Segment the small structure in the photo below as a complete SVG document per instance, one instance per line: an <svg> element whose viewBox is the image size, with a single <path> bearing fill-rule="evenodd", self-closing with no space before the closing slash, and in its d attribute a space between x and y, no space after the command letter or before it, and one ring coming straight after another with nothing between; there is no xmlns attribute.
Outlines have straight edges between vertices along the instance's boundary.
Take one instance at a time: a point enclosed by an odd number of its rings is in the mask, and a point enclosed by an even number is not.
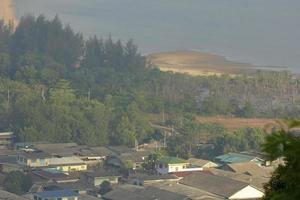
<svg viewBox="0 0 300 200"><path fill-rule="evenodd" d="M120 178L122 177L121 174L116 171L108 170L101 169L93 172L88 172L84 174L85 177L88 183L94 186L100 186L104 181L108 181L112 184L116 184L118 183Z"/></svg>
<svg viewBox="0 0 300 200"><path fill-rule="evenodd" d="M48 154L40 151L36 151L34 152L23 152L18 154L17 159L18 164L29 167L34 168L45 167L49 166L49 159L52 157Z"/></svg>
<svg viewBox="0 0 300 200"><path fill-rule="evenodd" d="M15 194L13 194L3 190L0 190L0 200L29 200L26 198L22 197Z"/></svg>
<svg viewBox="0 0 300 200"><path fill-rule="evenodd" d="M239 163L227 164L222 166L222 169L230 171L237 173L246 174L251 176L262 177L268 178L271 177L271 173L275 170L272 168L268 167L263 167L259 166L253 162L247 162L245 163Z"/></svg>
<svg viewBox="0 0 300 200"><path fill-rule="evenodd" d="M80 195L70 190L56 190L54 191L47 191L34 194L34 200L63 200L78 200L78 196Z"/></svg>
<svg viewBox="0 0 300 200"><path fill-rule="evenodd" d="M227 154L221 155L216 157L215 160L222 165L226 164L237 163L253 162L260 166L264 164L265 162L264 160L258 157L244 154L240 153L229 153Z"/></svg>
<svg viewBox="0 0 300 200"><path fill-rule="evenodd" d="M64 173L55 169L49 168L45 168L47 169L36 170L32 171L32 174L48 181L49 182L63 183L68 182L75 182L79 180L79 177L72 176L66 173Z"/></svg>
<svg viewBox="0 0 300 200"><path fill-rule="evenodd" d="M153 152L150 151L129 151L131 152L122 153L118 155L114 155L106 159L107 164L117 167L121 167L125 165L126 162L131 162L133 166L132 167L133 171L134 170L142 168L142 164L146 161L147 157Z"/></svg>
<svg viewBox="0 0 300 200"><path fill-rule="evenodd" d="M122 185L104 195L102 198L106 200L188 200L190 199L186 196L157 188L149 186L150 187L143 187L131 185Z"/></svg>
<svg viewBox="0 0 300 200"><path fill-rule="evenodd" d="M146 185L150 185L162 182L167 183L167 182L172 183L172 182L174 183L180 180L180 178L176 176L171 174L159 175L154 175L139 173L135 173L137 174L133 174L129 175L128 180L130 184L144 186Z"/></svg>
<svg viewBox="0 0 300 200"><path fill-rule="evenodd" d="M218 164L215 163L209 160L206 160L194 158L191 158L187 160L189 163L195 166L197 166L203 168L211 168L218 167Z"/></svg>
<svg viewBox="0 0 300 200"><path fill-rule="evenodd" d="M135 152L121 154L120 156L120 160L123 162L121 163L132 162L133 166L133 170L139 169L142 168L142 164L145 163L145 162L147 158L152 152L148 151L133 151Z"/></svg>
<svg viewBox="0 0 300 200"><path fill-rule="evenodd" d="M40 151L36 151L32 152L30 151L28 152L22 152L18 154L17 159L18 164L32 168L54 168L60 171L66 172L79 171L83 171L87 170L87 164L84 162L79 158L74 156L68 157L63 157L57 158L59 157L53 157L47 153Z"/></svg>
<svg viewBox="0 0 300 200"><path fill-rule="evenodd" d="M16 156L14 155L8 155L4 156L0 156L0 172L4 173L8 173L14 171L24 171L24 166L20 166L17 162Z"/></svg>
<svg viewBox="0 0 300 200"><path fill-rule="evenodd" d="M202 171L202 168L200 167L195 166L191 165L188 161L175 157L171 157L165 156L159 161L156 167L157 172L160 174L165 174L179 172L189 172L198 171Z"/></svg>
<svg viewBox="0 0 300 200"><path fill-rule="evenodd" d="M15 137L13 133L11 132L1 132L0 135L0 150L2 150L11 149L13 146L14 139Z"/></svg>
<svg viewBox="0 0 300 200"><path fill-rule="evenodd" d="M259 176L253 176L243 173L238 173L230 171L214 168L210 168L206 171L204 172L219 176L224 177L235 180L247 183L252 186L253 186L261 191L264 191L264 186L268 181L269 183L270 178L263 177Z"/></svg>
<svg viewBox="0 0 300 200"><path fill-rule="evenodd" d="M53 158L49 159L49 167L53 167L60 171L66 172L79 171L86 171L87 169L87 164L82 161L82 160L74 156L72 157L71 157Z"/></svg>
<svg viewBox="0 0 300 200"><path fill-rule="evenodd" d="M201 172L196 172L180 180L180 184L181 184L196 188L202 191L205 191L212 194L216 195L221 198L228 199L260 199L264 194L263 192L248 184L248 183L235 180L225 177L218 176Z"/></svg>

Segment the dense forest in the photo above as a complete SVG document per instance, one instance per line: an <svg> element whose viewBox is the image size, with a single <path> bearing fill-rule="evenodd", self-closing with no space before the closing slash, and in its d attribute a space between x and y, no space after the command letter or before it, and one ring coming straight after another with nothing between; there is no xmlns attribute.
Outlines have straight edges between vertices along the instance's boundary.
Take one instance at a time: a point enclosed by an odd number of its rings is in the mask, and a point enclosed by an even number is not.
<svg viewBox="0 0 300 200"><path fill-rule="evenodd" d="M50 20L41 15L37 17L29 16L22 17L16 29L0 21L0 131L12 131L16 133L19 141L37 141L44 140L56 142L68 142L73 141L80 144L97 145L121 145L134 146L135 143L163 137L161 131L153 128L149 122L149 114L158 114L167 113L171 117L161 124L173 126L178 134L171 135L168 141L168 153L188 158L190 154L207 157L229 151L236 151L254 149L259 149L259 145L263 140L262 129L247 128L238 130L233 134L220 125L212 124L199 124L195 119L195 115L221 115L245 117L260 117L291 118L300 116L300 78L288 72L274 72L260 71L250 76L242 75L234 77L229 76L193 77L186 75L167 72L162 72L150 64L145 57L140 54L136 45L130 40L126 42L116 41L109 37L105 39L96 37L86 39L79 33L74 32L70 26L62 24L58 17ZM213 144L213 147L201 145L203 142Z"/></svg>

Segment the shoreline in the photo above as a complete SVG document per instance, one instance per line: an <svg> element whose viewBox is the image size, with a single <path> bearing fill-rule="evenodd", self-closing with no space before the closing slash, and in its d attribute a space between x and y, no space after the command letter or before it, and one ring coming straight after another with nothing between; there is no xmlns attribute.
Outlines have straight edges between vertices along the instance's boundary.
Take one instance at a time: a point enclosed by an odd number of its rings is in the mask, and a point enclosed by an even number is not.
<svg viewBox="0 0 300 200"><path fill-rule="evenodd" d="M149 54L148 53L147 57L151 64L157 67L163 71L171 71L175 73L183 73L188 74L194 76L208 76L215 75L219 76L225 74L231 75L235 75L249 73L253 73L258 70L269 71L291 71L291 69L287 67L273 66L261 66L248 63L237 62L227 58L228 57L221 56L214 53L209 53L201 51L189 50L179 51L161 52Z"/></svg>
<svg viewBox="0 0 300 200"><path fill-rule="evenodd" d="M0 19L3 19L6 24L13 22L14 24L15 27L18 23L18 18L16 16L15 6L13 0L0 0Z"/></svg>

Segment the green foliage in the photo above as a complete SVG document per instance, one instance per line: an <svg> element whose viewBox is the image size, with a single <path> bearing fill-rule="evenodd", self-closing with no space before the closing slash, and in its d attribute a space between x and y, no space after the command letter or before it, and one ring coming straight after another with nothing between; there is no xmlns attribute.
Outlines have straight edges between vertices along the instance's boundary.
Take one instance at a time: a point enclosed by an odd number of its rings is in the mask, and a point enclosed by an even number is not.
<svg viewBox="0 0 300 200"><path fill-rule="evenodd" d="M292 128L299 127L300 121L290 121L278 131L268 136L264 145L263 146L264 151L269 155L271 159L283 158L285 164L279 166L273 174L271 179L268 184L265 185L265 195L263 199L268 200L287 199L291 199L295 200L300 198L300 176L299 172L300 168L300 148L299 150L300 142L299 133L297 132L295 133Z"/></svg>
<svg viewBox="0 0 300 200"><path fill-rule="evenodd" d="M162 72L150 65L144 56L141 56L132 40L125 43L111 38L103 39L92 37L85 41L81 34L76 33L68 26L64 26L58 17L50 20L41 15L37 17L27 16L22 17L16 30L0 21L0 130L13 130L21 141L33 141L46 140L54 142L68 142L73 141L81 144L96 145L119 144L133 147L137 142L141 143L150 137L154 131L149 124L148 114L168 114L175 117L169 121L181 135L173 135L168 141L168 152L172 155L180 155L187 158L192 155L203 155L198 148L200 142L213 142L217 147L216 152L253 148L257 149L257 144L249 144L238 136L225 135L225 128L215 125L199 125L195 118L195 114L212 115L220 114L225 115L236 115L245 117L260 116L295 116L300 115L297 105L298 99L298 78L286 72L259 72L249 76L239 76L232 78L228 76L214 77L191 77L186 75ZM289 96L291 100L286 107L279 107L283 95L290 90ZM226 141L227 145L221 143L222 136ZM245 140L255 140L260 138L245 138ZM274 105L269 103L274 100Z"/></svg>
<svg viewBox="0 0 300 200"><path fill-rule="evenodd" d="M18 194L20 195L25 193L28 192L28 191L32 185L31 175L25 175L24 173L17 171L13 171L6 175L3 185L6 190L13 193Z"/></svg>
<svg viewBox="0 0 300 200"><path fill-rule="evenodd" d="M99 194L100 193L102 195L104 195L112 190L112 187L110 182L108 181L103 181L100 186Z"/></svg>
<svg viewBox="0 0 300 200"><path fill-rule="evenodd" d="M165 152L161 151L156 151L156 152L149 155L146 160L144 164L143 162L143 168L147 171L154 173L156 172L156 165L157 165L159 160L164 156Z"/></svg>

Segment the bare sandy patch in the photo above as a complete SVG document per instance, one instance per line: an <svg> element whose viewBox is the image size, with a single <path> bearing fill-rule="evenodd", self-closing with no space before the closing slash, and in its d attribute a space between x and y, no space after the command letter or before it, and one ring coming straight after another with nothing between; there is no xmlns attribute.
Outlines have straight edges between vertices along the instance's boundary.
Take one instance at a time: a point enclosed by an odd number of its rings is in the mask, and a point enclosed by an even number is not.
<svg viewBox="0 0 300 200"><path fill-rule="evenodd" d="M218 76L223 74L234 75L255 72L259 67L251 64L234 62L228 60L224 57L208 53L192 51L177 51L173 52L155 53L149 55L148 58L151 63L158 68L163 71L169 71L181 73L185 73L196 76L198 75L203 76L207 76L216 75Z"/></svg>

